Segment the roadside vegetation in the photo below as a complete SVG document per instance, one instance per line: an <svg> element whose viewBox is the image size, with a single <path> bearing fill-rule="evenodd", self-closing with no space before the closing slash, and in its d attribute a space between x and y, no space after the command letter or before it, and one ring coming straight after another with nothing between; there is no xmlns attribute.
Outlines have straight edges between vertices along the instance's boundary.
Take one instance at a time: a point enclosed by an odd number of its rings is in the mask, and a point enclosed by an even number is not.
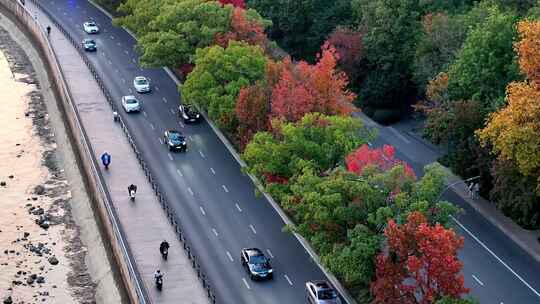
<svg viewBox="0 0 540 304"><path fill-rule="evenodd" d="M423 178L417 178L409 165L396 158L393 146L372 149L369 143L377 135L349 115L358 108L383 124L397 121L412 106L425 120L423 135L435 143L448 146L448 154L442 161L463 177L481 175L481 193L495 202L502 211L526 228L540 228L540 74L540 21L540 4L535 1L473 0L432 1L405 0L281 0L126 0L117 8L119 16L114 22L133 31L138 36L142 65L149 67L169 66L183 77L183 102L197 104L236 146L252 173L295 222L294 229L308 240L328 267L361 303L475 303L467 298L457 254L464 241L451 227L450 216L460 211L453 205L439 199L446 182L441 166L426 166ZM285 57L278 45L291 55Z"/></svg>

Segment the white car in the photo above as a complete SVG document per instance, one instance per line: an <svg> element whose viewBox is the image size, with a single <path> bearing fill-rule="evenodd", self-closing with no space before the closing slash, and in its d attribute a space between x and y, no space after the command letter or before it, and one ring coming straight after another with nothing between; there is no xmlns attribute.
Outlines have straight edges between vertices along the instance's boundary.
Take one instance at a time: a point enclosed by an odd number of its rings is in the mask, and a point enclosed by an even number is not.
<svg viewBox="0 0 540 304"><path fill-rule="evenodd" d="M149 80L146 77L142 76L138 76L134 78L133 83L134 86L136 91L139 93L144 93L149 92L151 91L150 84Z"/></svg>
<svg viewBox="0 0 540 304"><path fill-rule="evenodd" d="M86 33L91 34L97 34L99 31L99 29L97 25L94 21L88 21L83 23L83 28Z"/></svg>
<svg viewBox="0 0 540 304"><path fill-rule="evenodd" d="M139 101L137 100L135 96L130 95L128 96L123 96L122 99L122 106L127 113L134 112L139 112L141 109L141 105Z"/></svg>

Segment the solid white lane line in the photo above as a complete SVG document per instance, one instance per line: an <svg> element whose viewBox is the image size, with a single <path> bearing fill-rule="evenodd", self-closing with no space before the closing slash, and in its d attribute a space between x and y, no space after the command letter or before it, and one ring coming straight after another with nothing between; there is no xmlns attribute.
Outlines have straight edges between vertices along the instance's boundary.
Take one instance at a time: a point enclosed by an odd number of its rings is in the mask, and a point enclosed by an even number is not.
<svg viewBox="0 0 540 304"><path fill-rule="evenodd" d="M247 289L250 289L250 287L246 279L244 278L242 278L242 280L244 283Z"/></svg>
<svg viewBox="0 0 540 304"><path fill-rule="evenodd" d="M270 257L273 259L274 257L272 253L268 248L267 251Z"/></svg>
<svg viewBox="0 0 540 304"><path fill-rule="evenodd" d="M205 157L204 153L200 150L199 149L199 153L203 159L204 157L205 159ZM192 139L190 136L190 141Z"/></svg>
<svg viewBox="0 0 540 304"><path fill-rule="evenodd" d="M484 283L473 274L472 275L473 278L479 285L484 286Z"/></svg>
<svg viewBox="0 0 540 304"><path fill-rule="evenodd" d="M216 237L218 236L218 233L216 229L214 228L212 228L212 230Z"/></svg>
<svg viewBox="0 0 540 304"><path fill-rule="evenodd" d="M205 211L202 206L200 206L200 210L203 215L206 215Z"/></svg>
<svg viewBox="0 0 540 304"><path fill-rule="evenodd" d="M188 186L188 191L193 197L194 194L191 188L189 187Z"/></svg>
<svg viewBox="0 0 540 304"><path fill-rule="evenodd" d="M164 103L167 103L167 100L164 96L162 99Z"/></svg>
<svg viewBox="0 0 540 304"><path fill-rule="evenodd" d="M143 114L146 118L147 117L147 113L144 111L143 110Z"/></svg>
<svg viewBox="0 0 540 304"><path fill-rule="evenodd" d="M150 126L152 130L155 130L155 128L153 124L151 123L150 122Z"/></svg>
<svg viewBox="0 0 540 304"><path fill-rule="evenodd" d="M286 275L284 275L284 276L288 283L292 286L293 284L289 277Z"/></svg>
<svg viewBox="0 0 540 304"><path fill-rule="evenodd" d="M183 176L182 172L178 169L176 171L182 178Z"/></svg>
<svg viewBox="0 0 540 304"><path fill-rule="evenodd" d="M163 141L161 137L158 137L158 139L161 145L162 143L163 145Z"/></svg>
<svg viewBox="0 0 540 304"><path fill-rule="evenodd" d="M234 260L230 252L228 251L226 251L226 253L231 262L235 261Z"/></svg>
<svg viewBox="0 0 540 304"><path fill-rule="evenodd" d="M236 203L236 207L239 212L242 212L242 210L239 205L240 204Z"/></svg>
<svg viewBox="0 0 540 304"><path fill-rule="evenodd" d="M217 173L215 171L211 166L210 171L213 172L211 173L215 175Z"/></svg>
<svg viewBox="0 0 540 304"><path fill-rule="evenodd" d="M249 226L253 233L256 234L257 233L253 225L251 223Z"/></svg>
<svg viewBox="0 0 540 304"><path fill-rule="evenodd" d="M171 153L168 153L168 156L171 161L173 160L173 155L172 157Z"/></svg>
<svg viewBox="0 0 540 304"><path fill-rule="evenodd" d="M229 192L228 188L224 185L222 185L222 187L227 194Z"/></svg>
<svg viewBox="0 0 540 304"><path fill-rule="evenodd" d="M481 241L473 234L462 224L458 221L455 217L451 216L452 220L456 223L466 232L489 253L500 263L515 276L519 280L537 296L540 297L540 293L536 290L518 274L510 267L500 258Z"/></svg>

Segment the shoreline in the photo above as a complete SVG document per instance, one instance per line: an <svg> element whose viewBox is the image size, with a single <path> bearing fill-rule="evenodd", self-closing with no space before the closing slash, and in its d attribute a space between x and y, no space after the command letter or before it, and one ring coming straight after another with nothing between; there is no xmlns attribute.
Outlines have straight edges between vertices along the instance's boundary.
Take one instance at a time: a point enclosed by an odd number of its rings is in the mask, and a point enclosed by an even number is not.
<svg viewBox="0 0 540 304"><path fill-rule="evenodd" d="M11 295L13 303L58 302L60 293L65 292L61 303L126 303L126 297L118 286L118 277L111 266L110 258L99 227L78 168L60 112L50 88L46 74L37 52L28 40L7 17L0 15L0 48L5 55L12 74L17 82L29 86L29 91L26 95L27 103L22 120L30 121L31 129L29 133L30 139L19 147L20 151L12 162L31 154L37 159L38 182L29 187L21 195L27 196L13 208L18 209L15 213L26 214L26 219L16 218L25 224L10 227L12 239L19 232L16 238L8 245L0 232L0 248L9 252L4 255L5 263L1 258L0 272L10 272L5 268L12 266L21 270L8 274L11 278L8 282L12 286L5 288L6 282L0 282L0 300L7 300ZM26 178L32 174L28 171L20 176L1 170L0 180L7 184L0 188L0 198L3 191L20 184L24 184ZM6 214L5 208L0 214ZM0 280L5 280L2 274Z"/></svg>

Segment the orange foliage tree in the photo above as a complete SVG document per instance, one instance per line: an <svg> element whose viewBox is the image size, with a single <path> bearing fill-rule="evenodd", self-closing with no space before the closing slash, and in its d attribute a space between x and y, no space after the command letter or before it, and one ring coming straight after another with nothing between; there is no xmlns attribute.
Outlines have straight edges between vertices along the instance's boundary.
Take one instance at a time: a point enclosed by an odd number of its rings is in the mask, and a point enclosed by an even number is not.
<svg viewBox="0 0 540 304"><path fill-rule="evenodd" d="M266 51L270 42L264 32L264 26L256 20L249 20L244 9L239 7L235 7L231 17L231 31L224 33L218 33L215 38L215 43L223 47L228 45L229 40L243 41L252 45L259 45Z"/></svg>
<svg viewBox="0 0 540 304"><path fill-rule="evenodd" d="M388 304L431 304L446 296L454 299L458 299L469 290L464 287L464 279L461 273L462 265L457 256L458 251L463 245L463 238L457 235L453 230L444 228L441 224L430 226L424 216L418 212L413 212L407 217L407 222L399 226L394 220L390 220L385 231L388 248L387 252L379 254L376 260L376 279L372 284L371 289L375 298L373 303Z"/></svg>
<svg viewBox="0 0 540 304"><path fill-rule="evenodd" d="M291 64L291 60L288 57L284 62L285 68L283 68L280 79L272 91L271 110L272 117L291 122L299 121L306 113L317 112L329 115L346 115L350 114L353 108L352 103L356 96L347 89L348 79L345 73L336 70L336 66L338 57L335 48L327 44L323 48L322 52L318 57L318 61L315 65L311 65L306 62L302 61L295 65Z"/></svg>
<svg viewBox="0 0 540 304"><path fill-rule="evenodd" d="M530 22L532 21L522 21L518 23L517 28L520 39L515 45L515 49L518 54L518 60L521 71L526 75L529 80L536 85L540 85L540 22L538 21Z"/></svg>

